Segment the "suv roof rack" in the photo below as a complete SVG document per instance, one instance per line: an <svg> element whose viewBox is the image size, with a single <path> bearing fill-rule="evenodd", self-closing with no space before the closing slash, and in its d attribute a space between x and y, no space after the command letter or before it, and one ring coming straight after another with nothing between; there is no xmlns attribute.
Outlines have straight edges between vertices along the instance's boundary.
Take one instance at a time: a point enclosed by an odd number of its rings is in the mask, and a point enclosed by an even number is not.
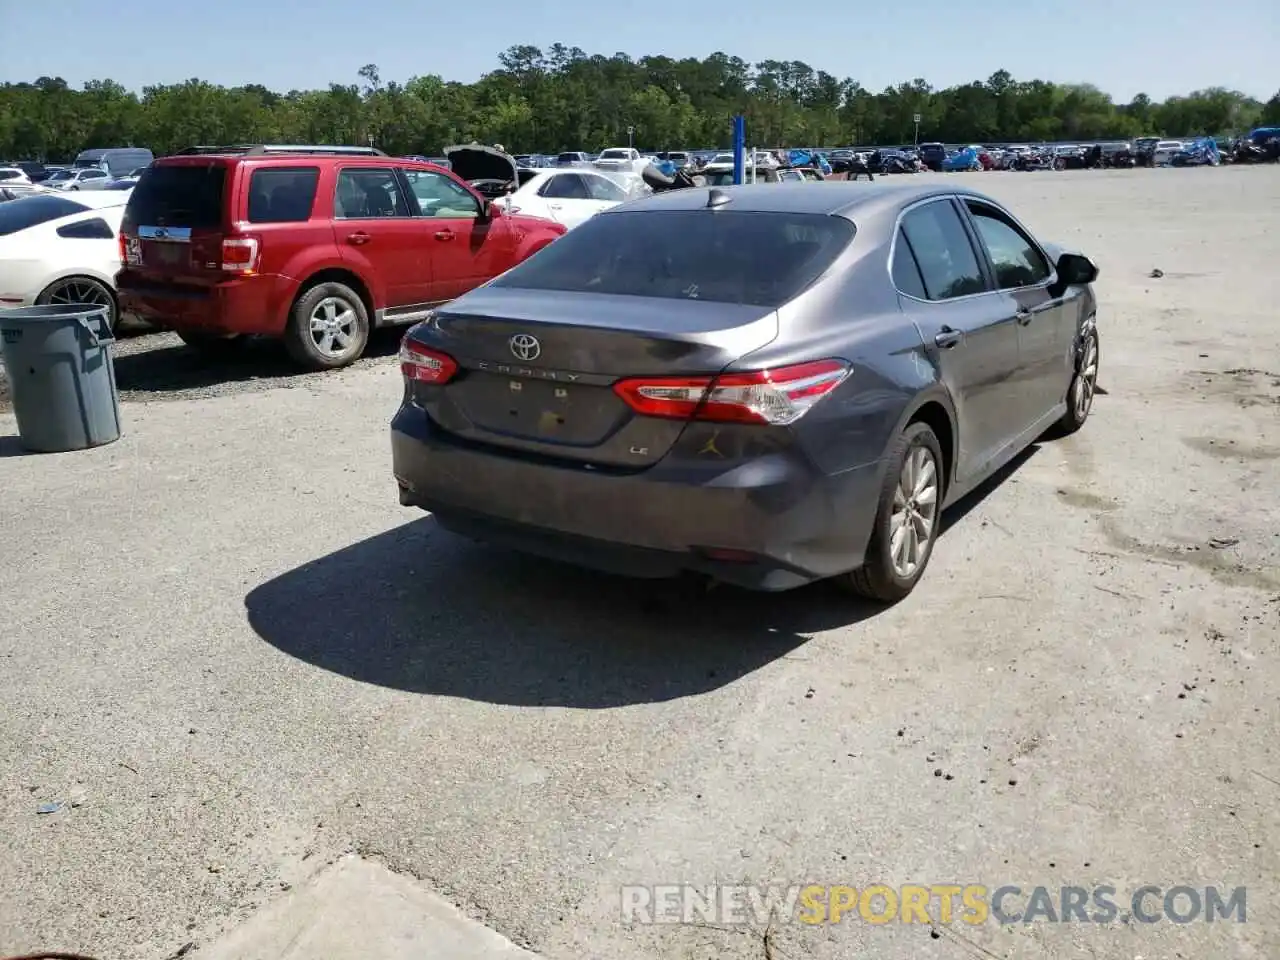
<svg viewBox="0 0 1280 960"><path fill-rule="evenodd" d="M260 156L276 154L300 154L321 155L388 156L382 151L373 147L353 146L281 144L237 144L217 146L192 146L180 151L175 155L237 154L247 156Z"/></svg>

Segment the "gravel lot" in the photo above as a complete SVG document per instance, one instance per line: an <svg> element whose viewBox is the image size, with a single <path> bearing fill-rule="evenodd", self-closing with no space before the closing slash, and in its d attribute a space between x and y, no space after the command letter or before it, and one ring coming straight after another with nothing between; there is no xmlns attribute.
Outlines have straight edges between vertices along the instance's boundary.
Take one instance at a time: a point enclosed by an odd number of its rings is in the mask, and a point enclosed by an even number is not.
<svg viewBox="0 0 1280 960"><path fill-rule="evenodd" d="M21 457L10 413L0 407L1 545L6 571L0 638L0 954L42 948L151 960L213 938L341 852L358 851L417 877L496 929L552 958L1175 958L1275 957L1280 869L1280 358L1276 320L1280 168L963 175L1010 205L1044 238L1075 244L1098 259L1103 395L1081 434L1037 447L1000 481L952 513L923 585L902 605L879 613L822 586L774 597L620 581L466 544L395 503L386 428L399 396L394 335L380 338L372 357L337 375L294 376L269 344L234 366L204 367L167 335L134 337L118 351L127 436L92 453ZM1062 884L1248 886L1248 923L979 926L783 926L764 945L760 930L622 926L617 887L677 882Z"/></svg>

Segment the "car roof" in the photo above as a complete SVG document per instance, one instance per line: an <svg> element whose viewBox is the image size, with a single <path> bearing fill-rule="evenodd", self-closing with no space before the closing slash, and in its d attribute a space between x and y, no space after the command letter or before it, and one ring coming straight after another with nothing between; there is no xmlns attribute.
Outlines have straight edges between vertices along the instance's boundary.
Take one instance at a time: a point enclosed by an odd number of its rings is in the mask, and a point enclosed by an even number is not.
<svg viewBox="0 0 1280 960"><path fill-rule="evenodd" d="M52 195L59 196L93 209L109 208L119 206L123 207L128 201L129 191L78 191L72 196L68 196L65 192L53 193Z"/></svg>
<svg viewBox="0 0 1280 960"><path fill-rule="evenodd" d="M750 212L796 213L841 216L851 220L859 213L875 214L904 207L928 198L956 195L970 196L993 203L989 198L973 190L951 184L890 184L837 181L825 181L817 185L810 183L786 183L686 189L666 191L631 202L626 207L604 212L598 215L624 215L630 212L652 211L693 210L706 208L711 189L729 195L731 200L720 209Z"/></svg>

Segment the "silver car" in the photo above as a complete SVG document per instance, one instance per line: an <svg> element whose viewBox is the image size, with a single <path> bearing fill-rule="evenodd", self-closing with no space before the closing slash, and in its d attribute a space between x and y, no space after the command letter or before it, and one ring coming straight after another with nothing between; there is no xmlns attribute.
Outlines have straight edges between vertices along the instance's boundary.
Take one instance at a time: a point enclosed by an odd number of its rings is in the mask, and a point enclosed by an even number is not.
<svg viewBox="0 0 1280 960"><path fill-rule="evenodd" d="M821 578L837 578L862 595L890 603L912 591L928 563L944 506L964 496L1048 430L1079 430L1091 410L1098 368L1094 264L1083 255L1042 244L1006 209L984 195L951 185L837 183L673 190L604 212L495 280L451 302L407 333L400 352L405 394L391 425L393 467L403 504L431 510L441 526L469 536L616 572L659 577L691 571L752 588L779 591Z"/></svg>

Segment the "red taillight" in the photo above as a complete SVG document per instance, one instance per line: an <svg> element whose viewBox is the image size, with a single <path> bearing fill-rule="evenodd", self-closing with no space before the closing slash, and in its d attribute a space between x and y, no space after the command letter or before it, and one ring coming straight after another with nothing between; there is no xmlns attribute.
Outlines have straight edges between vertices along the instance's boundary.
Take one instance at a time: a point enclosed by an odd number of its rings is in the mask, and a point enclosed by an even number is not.
<svg viewBox="0 0 1280 960"><path fill-rule="evenodd" d="M260 245L257 238L249 237L231 237L223 239L221 246L221 271L242 275L253 275L259 266Z"/></svg>
<svg viewBox="0 0 1280 960"><path fill-rule="evenodd" d="M830 359L774 369L725 374L718 377L675 378L655 377L635 378L619 381L613 389L626 403L640 414L662 418L781 425L792 423L847 378L851 368L845 361Z"/></svg>
<svg viewBox="0 0 1280 960"><path fill-rule="evenodd" d="M451 380L458 370L457 362L445 353L429 349L421 344L407 338L402 341L399 353L400 366L404 378L408 381L437 384L444 384Z"/></svg>
<svg viewBox="0 0 1280 960"><path fill-rule="evenodd" d="M138 238L121 232L118 236L121 263L126 266L137 266L141 264L141 250Z"/></svg>

